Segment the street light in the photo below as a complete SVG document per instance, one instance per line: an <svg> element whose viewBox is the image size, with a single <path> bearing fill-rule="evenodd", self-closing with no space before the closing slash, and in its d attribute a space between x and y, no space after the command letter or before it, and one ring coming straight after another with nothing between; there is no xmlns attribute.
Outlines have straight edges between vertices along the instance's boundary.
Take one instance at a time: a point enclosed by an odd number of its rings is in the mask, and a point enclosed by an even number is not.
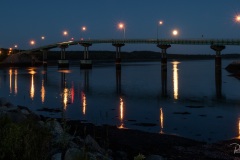
<svg viewBox="0 0 240 160"><path fill-rule="evenodd" d="M35 41L33 40L31 40L30 43L30 45L33 45L31 46L35 45Z"/></svg>
<svg viewBox="0 0 240 160"><path fill-rule="evenodd" d="M17 52L18 45L15 44L14 47Z"/></svg>
<svg viewBox="0 0 240 160"><path fill-rule="evenodd" d="M82 29L82 31L86 31L87 30L86 26L83 26Z"/></svg>
<svg viewBox="0 0 240 160"><path fill-rule="evenodd" d="M86 26L82 26L81 30L82 32L86 32L87 28ZM81 38L83 40L84 39L84 36ZM83 34L83 35L85 35Z"/></svg>
<svg viewBox="0 0 240 160"><path fill-rule="evenodd" d="M240 15L236 15L234 20L236 21L234 22L240 23Z"/></svg>
<svg viewBox="0 0 240 160"><path fill-rule="evenodd" d="M45 38L45 36L42 36L41 39L44 40Z"/></svg>
<svg viewBox="0 0 240 160"><path fill-rule="evenodd" d="M68 35L68 32L67 31L63 31L63 35L66 36Z"/></svg>
<svg viewBox="0 0 240 160"><path fill-rule="evenodd" d="M174 36L177 36L179 33L180 32L176 29L175 28L172 32L173 37Z"/></svg>
<svg viewBox="0 0 240 160"><path fill-rule="evenodd" d="M123 33L124 35L123 34L125 40L125 27L124 23L119 23L118 26L119 29L123 29Z"/></svg>
<svg viewBox="0 0 240 160"><path fill-rule="evenodd" d="M159 21L157 27L157 38L158 40L159 30L159 26L163 25L163 21Z"/></svg>

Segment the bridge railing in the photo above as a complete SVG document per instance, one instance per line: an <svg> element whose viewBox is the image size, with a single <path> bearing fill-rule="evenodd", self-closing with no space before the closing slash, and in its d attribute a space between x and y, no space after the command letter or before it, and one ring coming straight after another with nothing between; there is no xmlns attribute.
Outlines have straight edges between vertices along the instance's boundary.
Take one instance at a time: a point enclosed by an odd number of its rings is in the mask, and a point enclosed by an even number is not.
<svg viewBox="0 0 240 160"><path fill-rule="evenodd" d="M36 51L44 50L48 50L50 49L59 47L63 45L76 45L84 43L97 44L107 43L114 44L123 43L134 44L138 43L143 44L172 44L191 45L240 45L240 39L87 39L89 40L70 41L63 42L59 42L52 44L24 51L24 52L21 53L28 53Z"/></svg>

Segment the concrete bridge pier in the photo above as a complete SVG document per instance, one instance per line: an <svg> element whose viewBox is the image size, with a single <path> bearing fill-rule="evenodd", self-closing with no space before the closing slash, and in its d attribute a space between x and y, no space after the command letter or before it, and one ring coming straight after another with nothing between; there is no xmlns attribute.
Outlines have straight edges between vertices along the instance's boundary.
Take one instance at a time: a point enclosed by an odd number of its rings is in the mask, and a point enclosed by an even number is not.
<svg viewBox="0 0 240 160"><path fill-rule="evenodd" d="M125 45L124 43L117 43L115 44L111 44L116 47L116 68L117 70L121 70L121 47Z"/></svg>
<svg viewBox="0 0 240 160"><path fill-rule="evenodd" d="M167 52L166 52L169 47L170 49L171 45L167 45L159 44L156 46L158 47L163 50L162 51L161 53L162 53L161 59L162 65L166 65L167 63Z"/></svg>
<svg viewBox="0 0 240 160"><path fill-rule="evenodd" d="M212 48L215 52L216 50L215 65L215 77L216 93L216 97L220 99L222 98L222 72L221 67L222 69L221 55L221 51L225 49L225 46L221 45L211 45L211 50Z"/></svg>
<svg viewBox="0 0 240 160"><path fill-rule="evenodd" d="M83 58L85 59L81 60L80 61L80 68L83 69L92 69L92 60L89 60L89 49L88 48L93 45L90 43L81 43L80 46L81 44L84 48L84 57Z"/></svg>
<svg viewBox="0 0 240 160"><path fill-rule="evenodd" d="M65 53L66 49L67 47L68 49L68 45L60 45L59 48L61 48L61 58L62 59L58 60L58 67L61 68L68 68L69 66L69 62L70 61L66 60L66 51Z"/></svg>
<svg viewBox="0 0 240 160"><path fill-rule="evenodd" d="M161 64L161 72L162 88L162 96L165 97L167 96L167 52L166 52L169 47L170 49L171 45L165 45L159 44L156 46L162 49Z"/></svg>

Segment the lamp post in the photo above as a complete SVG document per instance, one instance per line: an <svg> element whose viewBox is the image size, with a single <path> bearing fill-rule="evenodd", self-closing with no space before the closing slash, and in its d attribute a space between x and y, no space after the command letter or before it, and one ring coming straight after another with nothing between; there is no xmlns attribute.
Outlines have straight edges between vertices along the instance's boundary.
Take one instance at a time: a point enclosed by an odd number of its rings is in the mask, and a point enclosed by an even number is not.
<svg viewBox="0 0 240 160"><path fill-rule="evenodd" d="M125 27L124 23L119 23L118 26L119 29L123 29L123 36L125 40Z"/></svg>
<svg viewBox="0 0 240 160"><path fill-rule="evenodd" d="M15 44L14 47L17 52L18 45Z"/></svg>
<svg viewBox="0 0 240 160"><path fill-rule="evenodd" d="M163 21L159 21L157 27L157 38L158 40L159 32L159 26L163 25Z"/></svg>
<svg viewBox="0 0 240 160"><path fill-rule="evenodd" d="M69 33L67 32L69 31L64 30L62 33L65 38L66 36L66 40L67 38Z"/></svg>
<svg viewBox="0 0 240 160"><path fill-rule="evenodd" d="M81 30L82 32L86 32L87 31L87 27L86 26L82 26ZM83 40L84 39L84 35L81 39Z"/></svg>

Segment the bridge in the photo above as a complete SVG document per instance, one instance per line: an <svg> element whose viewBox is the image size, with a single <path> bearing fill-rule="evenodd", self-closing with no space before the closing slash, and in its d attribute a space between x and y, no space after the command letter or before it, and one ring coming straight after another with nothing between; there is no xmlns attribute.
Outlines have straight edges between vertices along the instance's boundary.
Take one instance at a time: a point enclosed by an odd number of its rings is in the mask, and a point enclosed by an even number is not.
<svg viewBox="0 0 240 160"><path fill-rule="evenodd" d="M163 85L162 94L167 96L167 89L166 91L167 81L167 49L171 47L171 45L177 44L180 45L210 45L210 48L216 52L215 63L215 69L216 89L217 97L222 98L221 87L222 81L221 74L222 76L221 70L222 66L221 65L221 52L225 47L227 45L240 45L240 39L90 39L92 40L69 41L56 43L44 46L23 51L17 54L31 54L32 52L41 51L43 54L43 65L47 67L47 54L48 50L55 48L61 48L61 59L57 61L60 68L69 66L69 62L65 58L65 51L69 46L76 45L80 45L84 47L84 59L80 61L80 67L84 69L92 69L92 62L89 58L88 48L95 44L112 44L116 49L116 73L119 73L121 70L121 48L126 44L156 44L157 47L161 49L161 65L162 87ZM120 75L118 79L117 77L117 81L120 82L121 77Z"/></svg>
<svg viewBox="0 0 240 160"><path fill-rule="evenodd" d="M174 44L187 45L223 45L221 46L230 45L240 45L240 39L93 39L89 40L71 41L64 42L60 42L40 47L27 50L22 52L23 53L29 53L37 51L46 50L47 50L60 47L66 45L68 46L82 44L104 44L102 43L109 44L153 44L170 45Z"/></svg>
<svg viewBox="0 0 240 160"><path fill-rule="evenodd" d="M167 55L166 50L171 47L171 45L177 44L180 45L210 45L211 49L213 49L216 53L216 59L217 63L220 63L221 59L221 51L226 48L224 47L227 45L240 45L240 39L92 39L90 40L85 40L73 41L61 42L35 48L20 52L19 54L31 54L32 52L41 51L43 52L43 63L46 64L47 55L47 51L54 48L61 48L61 58L58 62L60 67L61 66L68 66L68 60L65 59L65 51L69 46L76 45L80 45L84 47L84 58L80 63L81 68L91 68L92 64L91 60L89 60L89 55L88 51L89 47L93 45L94 44L111 44L116 47L116 64L120 64L121 62L121 47L122 47L126 44L156 44L161 50L162 48L162 63L166 63L167 59Z"/></svg>

